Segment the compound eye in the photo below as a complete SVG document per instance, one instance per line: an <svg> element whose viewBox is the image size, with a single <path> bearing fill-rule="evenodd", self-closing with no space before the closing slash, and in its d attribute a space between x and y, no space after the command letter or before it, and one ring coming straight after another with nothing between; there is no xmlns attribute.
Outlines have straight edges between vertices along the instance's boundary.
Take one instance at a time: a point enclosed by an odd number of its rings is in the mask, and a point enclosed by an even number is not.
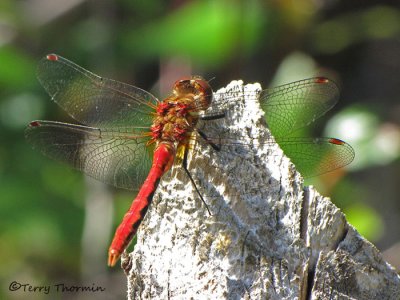
<svg viewBox="0 0 400 300"><path fill-rule="evenodd" d="M195 83L194 85L199 92L203 99L202 101L203 103L202 104L204 108L208 108L211 103L212 99L213 93L212 89L208 82L202 78L196 78L194 79Z"/></svg>
<svg viewBox="0 0 400 300"><path fill-rule="evenodd" d="M205 80L201 78L196 78L195 81L195 85L197 89L205 95L207 96L212 94L212 89L208 82Z"/></svg>
<svg viewBox="0 0 400 300"><path fill-rule="evenodd" d="M175 90L179 90L190 85L191 78L189 77L184 77L178 80L174 83L173 88Z"/></svg>
<svg viewBox="0 0 400 300"><path fill-rule="evenodd" d="M175 82L174 87L174 94L177 95L190 94L198 96L197 104L200 109L204 110L208 108L212 100L213 95L212 90L210 86L206 80L199 76L193 76L191 77L185 77L180 79Z"/></svg>

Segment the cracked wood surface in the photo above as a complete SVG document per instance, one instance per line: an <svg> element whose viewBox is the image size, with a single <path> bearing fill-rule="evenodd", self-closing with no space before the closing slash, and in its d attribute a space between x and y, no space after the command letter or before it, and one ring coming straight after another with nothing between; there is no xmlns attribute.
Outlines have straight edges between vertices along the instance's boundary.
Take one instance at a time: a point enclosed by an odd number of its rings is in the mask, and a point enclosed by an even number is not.
<svg viewBox="0 0 400 300"><path fill-rule="evenodd" d="M189 162L189 169L206 202L211 214L199 198L190 182L178 163L163 179L137 235L137 243L132 253L123 256L122 265L128 277L128 299L400 299L400 278L392 267L384 261L376 248L357 233L355 229L347 223L343 214L329 199L322 196L312 187L304 187L301 176L276 144L264 143L270 136L257 101L243 96L242 90L259 91L259 84L243 86L241 81L234 81L224 89L237 94L238 99L224 120L208 121L200 125L210 137L223 128L249 142L245 146L240 144L227 146L217 153L208 145L198 143ZM257 140L249 139L256 136Z"/></svg>

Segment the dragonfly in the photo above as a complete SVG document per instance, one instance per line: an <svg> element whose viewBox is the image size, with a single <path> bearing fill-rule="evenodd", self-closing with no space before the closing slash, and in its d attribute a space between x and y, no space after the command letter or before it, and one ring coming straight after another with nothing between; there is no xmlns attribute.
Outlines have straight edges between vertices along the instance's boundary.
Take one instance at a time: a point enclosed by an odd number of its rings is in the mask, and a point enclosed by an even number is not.
<svg viewBox="0 0 400 300"><path fill-rule="evenodd" d="M226 129L216 136L209 136L207 132L197 127L199 120L205 122L226 118L227 114L224 108L226 104L235 105L234 98L229 91L215 95L208 81L199 76L193 76L179 79L174 83L171 94L161 101L147 91L131 85L101 77L56 54L49 54L39 62L37 74L39 81L54 101L75 120L77 124L64 123L55 121L37 120L30 122L25 131L25 136L29 143L48 157L64 162L94 178L117 187L132 190L138 189L138 193L117 229L108 251L108 265L113 267L132 240L148 209L162 176L169 171L174 164L180 165L184 170L200 198L204 200L187 166L188 153L194 149L192 140L199 140L217 152L225 145L249 142L241 141L240 135L231 135ZM315 77L298 81L262 91L257 96L272 134L269 143L275 143L274 137L304 176L310 176L325 173L349 164L354 159L354 152L351 146L342 140L334 138L285 138L297 129L305 126L324 114L334 106L339 97L339 89L333 81L324 77ZM221 100L217 102L212 100L217 96Z"/></svg>

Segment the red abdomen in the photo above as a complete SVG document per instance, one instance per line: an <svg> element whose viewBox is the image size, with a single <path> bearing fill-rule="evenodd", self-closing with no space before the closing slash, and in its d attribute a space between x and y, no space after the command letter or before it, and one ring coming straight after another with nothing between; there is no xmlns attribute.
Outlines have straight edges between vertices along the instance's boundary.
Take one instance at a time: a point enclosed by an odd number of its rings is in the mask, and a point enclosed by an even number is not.
<svg viewBox="0 0 400 300"><path fill-rule="evenodd" d="M147 177L138 194L116 231L112 242L109 249L108 258L108 266L114 266L122 253L130 243L146 213L149 205L151 202L155 191L163 174L171 168L175 157L175 150L173 145L169 143L160 143L154 153L152 167Z"/></svg>

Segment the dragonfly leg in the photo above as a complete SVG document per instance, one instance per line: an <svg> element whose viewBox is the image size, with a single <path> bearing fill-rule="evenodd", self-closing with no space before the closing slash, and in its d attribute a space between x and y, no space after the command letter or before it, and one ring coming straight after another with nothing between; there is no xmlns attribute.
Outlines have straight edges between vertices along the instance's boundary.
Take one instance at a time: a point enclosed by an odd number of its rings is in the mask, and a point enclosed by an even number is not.
<svg viewBox="0 0 400 300"><path fill-rule="evenodd" d="M185 149L184 156L182 162L182 166L191 182L195 189L201 200L204 204L206 207L209 214L212 215L212 214L209 208L201 194L197 187L196 183L194 182L193 178L190 173L187 167L187 157L188 153L187 149Z"/></svg>
<svg viewBox="0 0 400 300"><path fill-rule="evenodd" d="M219 151L221 150L221 147L210 140L208 138L205 133L200 130L197 130L197 131L199 134L207 144L209 144L214 150Z"/></svg>
<svg viewBox="0 0 400 300"><path fill-rule="evenodd" d="M215 120L223 118L227 117L225 116L227 115L223 112L221 113L217 113L217 114L201 116L200 119L203 120Z"/></svg>

